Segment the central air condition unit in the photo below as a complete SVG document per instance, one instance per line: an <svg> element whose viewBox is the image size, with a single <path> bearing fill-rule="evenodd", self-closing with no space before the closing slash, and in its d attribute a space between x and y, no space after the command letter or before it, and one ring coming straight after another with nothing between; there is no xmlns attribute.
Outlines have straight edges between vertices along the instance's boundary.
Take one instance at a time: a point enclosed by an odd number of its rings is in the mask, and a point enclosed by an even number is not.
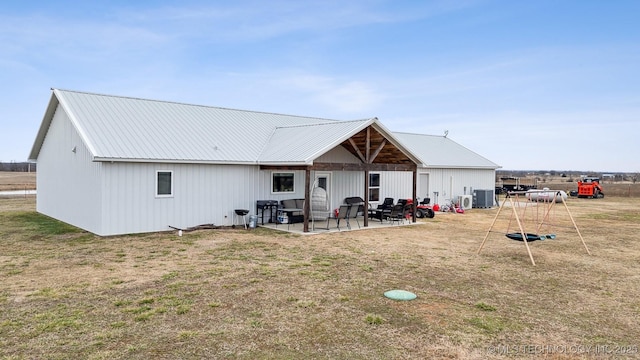
<svg viewBox="0 0 640 360"><path fill-rule="evenodd" d="M473 190L473 208L489 208L493 207L494 201L494 190Z"/></svg>
<svg viewBox="0 0 640 360"><path fill-rule="evenodd" d="M472 204L473 196L471 195L462 195L458 196L458 203L461 208L465 210L471 209L472 208Z"/></svg>

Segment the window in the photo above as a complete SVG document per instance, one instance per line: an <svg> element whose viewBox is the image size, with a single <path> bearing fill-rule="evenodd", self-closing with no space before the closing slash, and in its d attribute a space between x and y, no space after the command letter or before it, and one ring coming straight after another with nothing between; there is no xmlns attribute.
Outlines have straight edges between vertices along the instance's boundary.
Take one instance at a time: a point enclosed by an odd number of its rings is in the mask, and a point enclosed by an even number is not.
<svg viewBox="0 0 640 360"><path fill-rule="evenodd" d="M272 193L281 193L294 192L294 173L290 172L285 173L283 172L273 172L272 175Z"/></svg>
<svg viewBox="0 0 640 360"><path fill-rule="evenodd" d="M156 197L168 197L173 196L173 194L172 171L157 171L156 182Z"/></svg>
<svg viewBox="0 0 640 360"><path fill-rule="evenodd" d="M370 173L369 176L369 193L368 197L370 202L376 202L380 200L380 174L378 173Z"/></svg>
<svg viewBox="0 0 640 360"><path fill-rule="evenodd" d="M319 177L318 180L318 187L323 188L325 190L327 190L327 178L325 177Z"/></svg>

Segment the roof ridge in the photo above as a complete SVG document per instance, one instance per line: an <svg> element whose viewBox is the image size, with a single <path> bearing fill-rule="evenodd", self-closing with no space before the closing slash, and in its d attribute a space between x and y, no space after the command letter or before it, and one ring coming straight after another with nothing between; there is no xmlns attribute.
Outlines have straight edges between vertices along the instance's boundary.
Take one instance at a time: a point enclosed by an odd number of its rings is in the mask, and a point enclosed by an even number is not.
<svg viewBox="0 0 640 360"><path fill-rule="evenodd" d="M325 119L320 119L322 120L326 120L330 122L309 123L307 124L300 124L284 126L277 126L274 128L275 130L280 129L290 128L303 127L315 126L334 125L337 123L342 124L348 123L365 122L366 122L371 120L375 118L367 118L369 119L351 120L343 121L339 120Z"/></svg>
<svg viewBox="0 0 640 360"><path fill-rule="evenodd" d="M410 132L394 131L391 133L398 134L414 135L425 136L440 137L445 138L445 136L441 135L429 134L425 134Z"/></svg>
<svg viewBox="0 0 640 360"><path fill-rule="evenodd" d="M165 100L153 99L131 96L127 96L107 94L93 92L54 88L50 89L65 92L90 95L107 97L125 99L145 101L170 104L189 106L223 110L269 115L294 117L304 119L314 119L339 122L341 120L319 117L287 114L263 111L240 109L216 106L197 104Z"/></svg>

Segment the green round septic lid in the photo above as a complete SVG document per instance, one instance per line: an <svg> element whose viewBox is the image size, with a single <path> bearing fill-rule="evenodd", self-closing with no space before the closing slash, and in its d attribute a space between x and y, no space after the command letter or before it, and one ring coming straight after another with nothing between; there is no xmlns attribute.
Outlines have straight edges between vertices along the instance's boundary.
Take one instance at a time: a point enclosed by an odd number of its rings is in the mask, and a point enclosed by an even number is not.
<svg viewBox="0 0 640 360"><path fill-rule="evenodd" d="M408 291L402 290L389 290L391 291L386 291L384 294L385 297L396 300L402 300L406 301L415 299L417 296L413 293Z"/></svg>

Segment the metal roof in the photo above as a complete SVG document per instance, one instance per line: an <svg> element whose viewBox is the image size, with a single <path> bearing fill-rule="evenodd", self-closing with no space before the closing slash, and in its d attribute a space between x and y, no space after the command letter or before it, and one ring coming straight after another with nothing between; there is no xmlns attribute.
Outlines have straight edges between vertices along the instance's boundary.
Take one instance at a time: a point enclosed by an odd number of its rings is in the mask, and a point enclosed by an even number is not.
<svg viewBox="0 0 640 360"><path fill-rule="evenodd" d="M440 168L480 168L495 169L500 168L500 166L448 138L444 136L427 135L398 132L393 132L394 136L421 159L422 163L427 167Z"/></svg>
<svg viewBox="0 0 640 360"><path fill-rule="evenodd" d="M375 118L352 121L344 121L214 107L65 90L53 89L52 96L28 159L36 160L58 105L62 107L96 161L168 162L284 165L309 165L318 157L340 144L357 156L354 145L362 151L368 146L376 147L387 142L383 150L374 161L382 163L402 163L411 162L432 167L466 167L499 168L496 164L444 137L390 132Z"/></svg>
<svg viewBox="0 0 640 360"><path fill-rule="evenodd" d="M274 131L259 159L259 163L263 164L276 163L294 163L311 164L315 158L337 146L356 132L371 124L376 119L366 119L368 120L350 121L345 121L284 127L277 127Z"/></svg>
<svg viewBox="0 0 640 360"><path fill-rule="evenodd" d="M36 159L57 104L62 106L96 160L111 161L168 161L218 163L256 163L263 153L273 147L282 150L286 144L305 134L305 126L324 124L333 124L337 126L330 134L334 134L349 127L336 120L230 109L98 94L54 89L51 100L29 159ZM325 139L318 136L317 141L308 142L304 151L297 149L297 153L291 153L283 160L302 162L308 161L308 154L327 144L320 141ZM273 138L289 126L294 126L280 146Z"/></svg>

